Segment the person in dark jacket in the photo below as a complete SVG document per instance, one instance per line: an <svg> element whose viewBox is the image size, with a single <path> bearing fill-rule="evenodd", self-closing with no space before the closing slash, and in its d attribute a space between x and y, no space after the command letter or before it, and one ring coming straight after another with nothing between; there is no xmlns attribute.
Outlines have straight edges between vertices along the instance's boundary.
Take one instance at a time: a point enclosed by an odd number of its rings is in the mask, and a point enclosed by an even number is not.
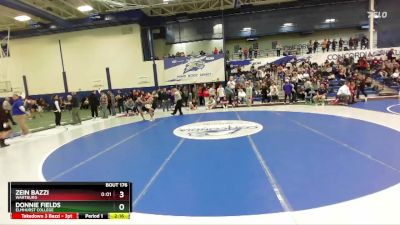
<svg viewBox="0 0 400 225"><path fill-rule="evenodd" d="M0 146L1 148L9 146L8 144L5 144L5 140L9 135L11 132L11 128L9 124L9 117L5 111L1 106L0 108Z"/></svg>
<svg viewBox="0 0 400 225"><path fill-rule="evenodd" d="M72 110L71 109L72 119L72 124L81 124L80 109L80 101L77 96L75 92L72 92L71 95L72 96L71 100L71 104Z"/></svg>
<svg viewBox="0 0 400 225"><path fill-rule="evenodd" d="M93 119L97 117L98 117L98 108L100 104L99 100L96 94L96 91L95 90L90 94L89 99L89 103L91 110L92 117Z"/></svg>

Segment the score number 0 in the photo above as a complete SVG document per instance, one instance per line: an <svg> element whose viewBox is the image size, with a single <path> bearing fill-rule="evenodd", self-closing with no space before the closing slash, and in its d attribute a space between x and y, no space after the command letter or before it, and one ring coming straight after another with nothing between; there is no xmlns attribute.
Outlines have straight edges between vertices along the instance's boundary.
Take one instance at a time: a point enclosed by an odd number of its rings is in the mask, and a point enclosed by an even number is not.
<svg viewBox="0 0 400 225"><path fill-rule="evenodd" d="M125 197L125 195L124 191L120 191L119 194L119 198L121 198L121 199ZM119 210L122 211L125 209L125 205L121 203L120 205L119 203Z"/></svg>

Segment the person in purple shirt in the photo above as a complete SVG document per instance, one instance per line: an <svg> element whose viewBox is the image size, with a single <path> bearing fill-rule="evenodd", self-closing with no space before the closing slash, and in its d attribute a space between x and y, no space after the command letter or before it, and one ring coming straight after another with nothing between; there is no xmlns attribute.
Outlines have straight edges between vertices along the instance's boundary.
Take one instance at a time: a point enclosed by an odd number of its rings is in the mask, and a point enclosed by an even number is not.
<svg viewBox="0 0 400 225"><path fill-rule="evenodd" d="M291 97L293 89L293 85L290 83L288 79L287 80L286 78L285 83L283 86L284 96L285 94L284 100L284 104L286 104L286 100L289 99L289 102L292 103L292 99Z"/></svg>
<svg viewBox="0 0 400 225"><path fill-rule="evenodd" d="M18 124L21 130L22 135L26 135L30 133L29 129L26 124L26 111L24 105L24 103L22 99L19 95L15 94L14 93L13 98L14 102L12 108L12 113L15 117Z"/></svg>

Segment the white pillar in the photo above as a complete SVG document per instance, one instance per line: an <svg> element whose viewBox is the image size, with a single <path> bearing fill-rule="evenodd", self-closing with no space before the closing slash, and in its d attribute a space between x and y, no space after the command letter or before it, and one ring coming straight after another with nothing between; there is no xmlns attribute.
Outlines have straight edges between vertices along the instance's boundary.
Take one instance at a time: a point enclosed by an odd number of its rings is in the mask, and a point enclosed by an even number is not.
<svg viewBox="0 0 400 225"><path fill-rule="evenodd" d="M370 11L369 18L369 49L373 49L375 40L374 39L374 26L375 8L375 0L369 0L369 13Z"/></svg>

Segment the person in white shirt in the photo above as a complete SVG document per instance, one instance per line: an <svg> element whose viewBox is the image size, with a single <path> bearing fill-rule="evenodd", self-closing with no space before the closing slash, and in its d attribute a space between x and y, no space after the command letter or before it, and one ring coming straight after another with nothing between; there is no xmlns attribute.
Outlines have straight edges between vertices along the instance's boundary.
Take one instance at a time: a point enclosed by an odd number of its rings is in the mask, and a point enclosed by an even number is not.
<svg viewBox="0 0 400 225"><path fill-rule="evenodd" d="M61 126L61 112L59 99L58 95L55 95L53 98L53 111L55 115L55 125L57 126Z"/></svg>
<svg viewBox="0 0 400 225"><path fill-rule="evenodd" d="M246 101L246 93L241 87L238 91L238 97L239 103L245 103Z"/></svg>
<svg viewBox="0 0 400 225"><path fill-rule="evenodd" d="M227 81L227 85L233 92L235 90L236 84L236 83L233 76L230 76L230 78L228 82Z"/></svg>
<svg viewBox="0 0 400 225"><path fill-rule="evenodd" d="M348 104L351 97L351 93L348 84L349 86L349 82L347 81L346 80L345 84L340 87L337 93L337 97L339 101L344 102L346 104Z"/></svg>
<svg viewBox="0 0 400 225"><path fill-rule="evenodd" d="M399 78L399 71L397 68L391 76L391 77L395 79Z"/></svg>
<svg viewBox="0 0 400 225"><path fill-rule="evenodd" d="M269 94L271 97L271 101L273 102L278 101L278 97L279 93L278 88L275 83L275 82L269 87L270 91Z"/></svg>
<svg viewBox="0 0 400 225"><path fill-rule="evenodd" d="M222 85L223 84L220 84L217 90L217 95L220 101L222 101L225 97L225 90Z"/></svg>

